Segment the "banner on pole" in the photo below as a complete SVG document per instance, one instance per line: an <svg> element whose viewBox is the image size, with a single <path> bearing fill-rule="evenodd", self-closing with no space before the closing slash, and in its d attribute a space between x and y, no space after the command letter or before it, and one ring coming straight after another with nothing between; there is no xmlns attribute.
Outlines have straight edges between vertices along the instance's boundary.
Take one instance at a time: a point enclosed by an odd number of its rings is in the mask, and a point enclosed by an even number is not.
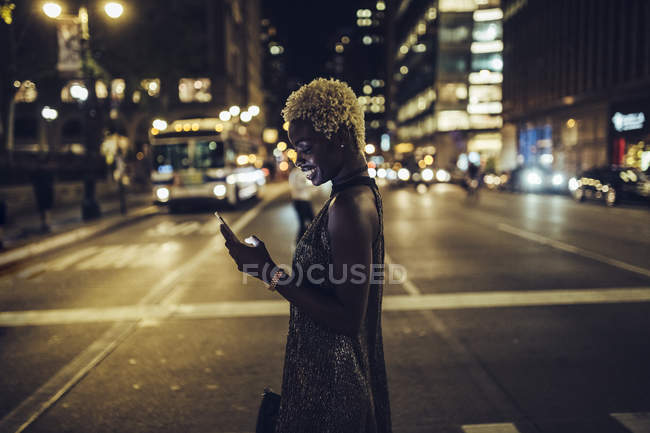
<svg viewBox="0 0 650 433"><path fill-rule="evenodd" d="M76 72L80 71L82 67L81 38L81 30L79 21L76 17L58 19L58 59L57 68L59 72Z"/></svg>

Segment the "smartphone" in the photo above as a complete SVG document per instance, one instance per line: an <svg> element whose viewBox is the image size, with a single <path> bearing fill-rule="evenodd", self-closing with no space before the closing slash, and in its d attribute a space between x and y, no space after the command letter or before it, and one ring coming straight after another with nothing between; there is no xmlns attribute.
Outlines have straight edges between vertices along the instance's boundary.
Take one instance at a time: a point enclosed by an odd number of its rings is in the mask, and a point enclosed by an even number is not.
<svg viewBox="0 0 650 433"><path fill-rule="evenodd" d="M215 211L214 214L217 219L223 224L227 226L229 225L225 222L225 221L221 216L218 211Z"/></svg>
<svg viewBox="0 0 650 433"><path fill-rule="evenodd" d="M219 220L221 224L225 225L225 226L229 232L233 235L233 237L237 238L233 231L217 211L214 212L215 217ZM259 241L255 238L252 236L248 236L250 237L245 238L244 242L250 245L255 247L259 245Z"/></svg>

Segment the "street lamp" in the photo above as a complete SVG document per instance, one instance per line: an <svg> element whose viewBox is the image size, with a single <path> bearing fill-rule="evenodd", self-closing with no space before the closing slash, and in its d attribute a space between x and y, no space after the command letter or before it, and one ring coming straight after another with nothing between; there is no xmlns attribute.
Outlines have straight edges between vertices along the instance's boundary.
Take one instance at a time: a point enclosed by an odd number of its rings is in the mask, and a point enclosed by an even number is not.
<svg viewBox="0 0 650 433"><path fill-rule="evenodd" d="M81 31L81 73L84 84L76 84L70 87L70 95L83 105L85 114L83 122L87 162L84 183L84 198L82 204L82 219L90 219L99 217L101 213L99 206L95 198L95 182L93 168L96 161L95 157L99 147L101 125L98 113L94 79L89 67L91 59L88 8L84 5L79 7L77 15L62 15L63 8L57 3L53 1L44 4L42 8L45 15L53 19L62 19L71 20L80 25ZM123 14L124 8L120 2L109 2L104 5L104 11L110 18L117 19Z"/></svg>
<svg viewBox="0 0 650 433"><path fill-rule="evenodd" d="M54 19L59 17L61 15L62 11L62 10L61 6L56 3L50 2L43 4L42 11L49 17Z"/></svg>

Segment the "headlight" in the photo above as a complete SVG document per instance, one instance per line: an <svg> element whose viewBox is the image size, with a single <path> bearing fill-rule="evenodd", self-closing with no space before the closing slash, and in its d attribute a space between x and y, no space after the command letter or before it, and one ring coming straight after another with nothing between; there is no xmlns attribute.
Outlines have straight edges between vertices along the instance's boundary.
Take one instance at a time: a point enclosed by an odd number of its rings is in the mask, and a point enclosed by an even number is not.
<svg viewBox="0 0 650 433"><path fill-rule="evenodd" d="M449 182L449 181L451 178L450 173L443 169L439 169L436 173L436 179L440 182Z"/></svg>
<svg viewBox="0 0 650 433"><path fill-rule="evenodd" d="M225 185L221 184L218 184L214 186L213 191L214 195L219 198L221 198L225 196L227 191L227 189Z"/></svg>
<svg viewBox="0 0 650 433"><path fill-rule="evenodd" d="M422 170L421 175L423 180L428 182L432 180L434 176L434 174L432 170L428 168Z"/></svg>
<svg viewBox="0 0 650 433"><path fill-rule="evenodd" d="M564 176L561 174L557 173L555 174L554 174L552 178L552 182L554 186L560 186L564 181Z"/></svg>
<svg viewBox="0 0 650 433"><path fill-rule="evenodd" d="M540 175L537 171L531 171L527 173L525 178L527 183L530 185L534 186L538 186L542 184L542 179Z"/></svg>
<svg viewBox="0 0 650 433"><path fill-rule="evenodd" d="M407 181L409 179L410 175L410 173L408 169L404 168L400 168L397 173L398 178L403 181Z"/></svg>
<svg viewBox="0 0 650 433"><path fill-rule="evenodd" d="M569 180L568 185L568 187L571 192L577 190L580 185L578 180L574 177L573 177Z"/></svg>
<svg viewBox="0 0 650 433"><path fill-rule="evenodd" d="M170 192L168 188L162 187L163 188L158 188L156 191L156 195L158 199L162 202L166 202L169 198L170 194Z"/></svg>

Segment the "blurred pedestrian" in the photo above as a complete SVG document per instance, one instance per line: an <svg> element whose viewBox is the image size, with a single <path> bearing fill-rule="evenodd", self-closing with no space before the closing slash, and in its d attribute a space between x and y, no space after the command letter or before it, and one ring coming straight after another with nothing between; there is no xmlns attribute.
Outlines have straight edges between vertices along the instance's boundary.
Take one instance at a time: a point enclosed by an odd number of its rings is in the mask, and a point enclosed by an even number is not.
<svg viewBox="0 0 650 433"><path fill-rule="evenodd" d="M116 181L118 187L118 191L120 206L120 213L124 216L127 212L127 208L126 195L125 184L127 181L126 176L126 165L123 148L118 148L117 152L115 156L115 169L113 173L114 180Z"/></svg>
<svg viewBox="0 0 650 433"><path fill-rule="evenodd" d="M276 291L290 302L290 321L286 347L282 389L275 431L284 433L321 432L355 433L364 432L391 432L389 399L381 330L381 306L383 287L383 273L374 271L384 266L384 245L381 196L373 179L368 176L363 149L365 145L364 115L353 91L348 85L337 80L316 79L290 95L283 111L284 120L290 122L289 138L297 154L296 164L315 186L332 180L332 193L297 245L290 275L275 265L263 242L252 236L253 247L242 243L226 225L220 226L229 252L241 270L266 282L270 291Z"/></svg>
<svg viewBox="0 0 650 433"><path fill-rule="evenodd" d="M31 175L31 180L39 214L42 232L46 233L51 231L51 211L53 206L54 196L54 176L50 161L49 156L41 156L34 170Z"/></svg>
<svg viewBox="0 0 650 433"><path fill-rule="evenodd" d="M293 203L298 219L298 232L296 242L297 243L305 232L314 217L312 205L310 201L313 193L314 187L300 168L295 167L291 172L288 179Z"/></svg>
<svg viewBox="0 0 650 433"><path fill-rule="evenodd" d="M4 227L6 223L7 207L4 199L0 197L0 249L1 251L4 247Z"/></svg>

